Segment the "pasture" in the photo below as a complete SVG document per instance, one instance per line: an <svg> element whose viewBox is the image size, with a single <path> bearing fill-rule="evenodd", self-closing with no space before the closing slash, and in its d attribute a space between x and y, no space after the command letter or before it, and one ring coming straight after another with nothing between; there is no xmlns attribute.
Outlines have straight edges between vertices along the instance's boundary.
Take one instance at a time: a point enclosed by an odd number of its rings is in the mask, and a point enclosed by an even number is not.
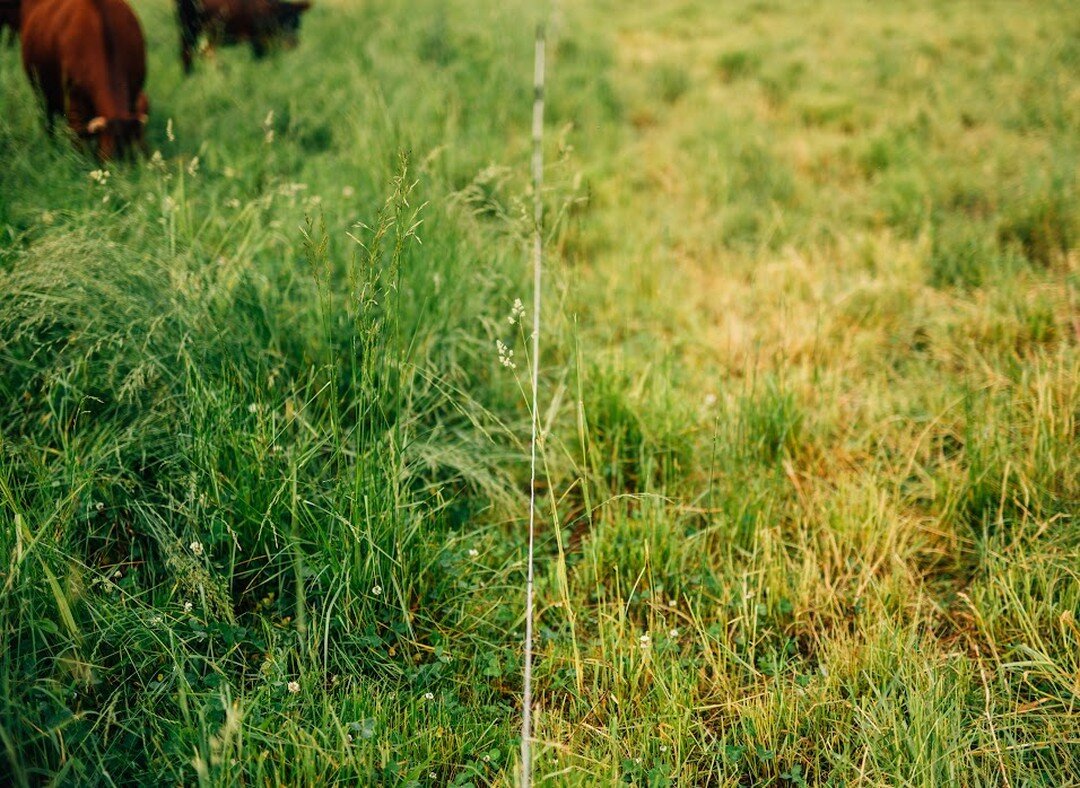
<svg viewBox="0 0 1080 788"><path fill-rule="evenodd" d="M1080 15L1070 0L905 3L586 0L559 4L549 28L540 526L537 539L536 782L545 785L1078 785L1080 780ZM527 334L515 298L531 305L529 160L534 28L549 12L530 2L318 0L304 19L298 48L256 62L245 47L222 49L183 77L172 2L133 0L149 44L147 157L101 165L59 134L49 141L14 45L0 49L0 785L515 785L518 753L529 437Z"/></svg>

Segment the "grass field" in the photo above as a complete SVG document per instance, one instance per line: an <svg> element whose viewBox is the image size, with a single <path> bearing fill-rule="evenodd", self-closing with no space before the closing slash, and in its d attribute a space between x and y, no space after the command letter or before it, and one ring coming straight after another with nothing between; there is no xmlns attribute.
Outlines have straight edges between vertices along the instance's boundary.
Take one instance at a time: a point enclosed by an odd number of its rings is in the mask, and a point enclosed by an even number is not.
<svg viewBox="0 0 1080 788"><path fill-rule="evenodd" d="M536 778L543 785L1080 785L1080 15L1070 0L898 3L587 0L560 4L549 32L541 525L537 543ZM0 51L0 785L515 785L517 761L528 474L528 353L515 298L531 304L528 252L532 29L548 13L531 2L320 0L305 20L299 49L259 62L232 48L182 78L171 2L135 0L150 45L150 158L103 173L62 138L48 140L13 46Z"/></svg>

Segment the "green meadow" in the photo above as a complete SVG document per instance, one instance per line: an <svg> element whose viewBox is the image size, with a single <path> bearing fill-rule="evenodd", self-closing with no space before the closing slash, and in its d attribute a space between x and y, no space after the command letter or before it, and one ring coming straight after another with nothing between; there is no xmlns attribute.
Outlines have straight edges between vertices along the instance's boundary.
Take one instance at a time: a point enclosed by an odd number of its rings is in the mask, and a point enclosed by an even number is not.
<svg viewBox="0 0 1080 788"><path fill-rule="evenodd" d="M15 46L0 45L0 781L15 786L517 785L529 476L532 185L529 172L534 26L548 22L539 514L536 547L535 782L555 786L1059 786L1080 784L1080 21L1071 0L883 3L707 0L536 2L316 0L296 48L256 62L246 47L221 49L183 78L171 1L132 0L148 36L151 114L146 158L103 166L44 128Z"/></svg>

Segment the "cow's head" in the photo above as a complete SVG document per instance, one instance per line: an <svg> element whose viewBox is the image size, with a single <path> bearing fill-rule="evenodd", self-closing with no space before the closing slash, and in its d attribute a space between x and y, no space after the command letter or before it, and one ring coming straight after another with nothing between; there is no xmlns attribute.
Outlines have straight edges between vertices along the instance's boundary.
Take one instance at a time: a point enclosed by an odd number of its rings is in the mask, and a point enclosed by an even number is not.
<svg viewBox="0 0 1080 788"><path fill-rule="evenodd" d="M101 160L110 160L129 156L143 147L143 139L145 127L148 121L148 103L144 95L140 95L135 113L126 117L108 118L101 116L95 117L87 123L86 134L92 141Z"/></svg>
<svg viewBox="0 0 1080 788"><path fill-rule="evenodd" d="M298 0L294 1L282 0L272 4L269 11L270 18L264 19L257 49L264 51L273 47L279 47L287 49L295 48L299 41L299 32L302 15L311 8L311 0Z"/></svg>

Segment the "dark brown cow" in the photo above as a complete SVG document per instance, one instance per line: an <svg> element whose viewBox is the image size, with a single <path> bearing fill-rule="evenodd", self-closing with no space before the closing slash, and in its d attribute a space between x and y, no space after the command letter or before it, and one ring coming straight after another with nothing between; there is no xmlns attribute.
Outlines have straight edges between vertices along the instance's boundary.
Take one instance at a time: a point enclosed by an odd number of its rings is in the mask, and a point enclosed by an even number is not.
<svg viewBox="0 0 1080 788"><path fill-rule="evenodd" d="M275 45L291 48L297 44L301 17L312 5L308 0L291 1L287 0L177 0L177 5L181 36L181 55L185 72L190 73L199 37L205 33L209 46L238 44L244 41L249 42L256 58L262 58Z"/></svg>
<svg viewBox="0 0 1080 788"><path fill-rule="evenodd" d="M5 34L5 28L9 29L12 40L18 33L20 25L20 0L0 0L0 43L2 43L7 34Z"/></svg>
<svg viewBox="0 0 1080 788"><path fill-rule="evenodd" d="M51 130L57 115L64 114L72 131L91 144L102 160L124 155L141 144L150 106L143 90L146 73L146 46L138 19L125 0L23 0L23 15L21 31L23 64L27 74L43 96L48 126Z"/></svg>

